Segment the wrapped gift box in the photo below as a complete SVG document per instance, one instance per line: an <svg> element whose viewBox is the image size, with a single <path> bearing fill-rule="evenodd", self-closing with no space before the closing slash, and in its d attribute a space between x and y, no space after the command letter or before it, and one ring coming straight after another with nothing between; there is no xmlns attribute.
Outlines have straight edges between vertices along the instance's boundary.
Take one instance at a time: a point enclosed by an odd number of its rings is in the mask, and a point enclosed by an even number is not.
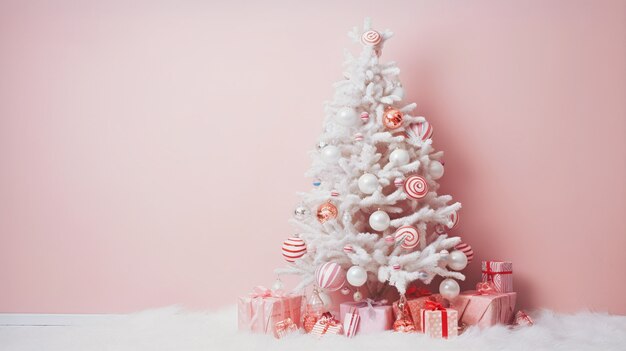
<svg viewBox="0 0 626 351"><path fill-rule="evenodd" d="M292 323L298 328L300 327L300 318L302 299L302 295L283 295L262 287L256 287L255 292L248 296L238 298L238 329L241 331L246 331L273 335L279 338L282 331L288 323L288 328L293 329Z"/></svg>
<svg viewBox="0 0 626 351"><path fill-rule="evenodd" d="M342 326L338 320L336 320L330 312L325 312L315 324L311 332L311 334L315 335L319 337L328 334L333 334L338 335L342 334L343 330Z"/></svg>
<svg viewBox="0 0 626 351"><path fill-rule="evenodd" d="M476 291L465 291L452 301L450 307L458 311L460 324L464 326L478 326L482 328L492 326L498 324L509 324L514 315L516 300L516 292L505 293L481 294Z"/></svg>
<svg viewBox="0 0 626 351"><path fill-rule="evenodd" d="M504 293L509 292L513 292L513 266L512 262L500 261L482 261L482 282L493 282L495 287L496 291Z"/></svg>
<svg viewBox="0 0 626 351"><path fill-rule="evenodd" d="M420 328L423 333L435 338L448 338L458 336L458 313L456 310L449 308L443 308L442 304L433 303L441 307L436 309L429 309L427 305L426 308L421 310L421 323Z"/></svg>
<svg viewBox="0 0 626 351"><path fill-rule="evenodd" d="M346 316L351 310L355 310L359 317L358 325L356 327L356 334L364 334L380 332L392 329L393 321L392 306L386 304L386 302L345 302L340 304L340 321L345 324Z"/></svg>
<svg viewBox="0 0 626 351"><path fill-rule="evenodd" d="M416 330L421 330L421 309L423 309L425 305L429 301L439 303L445 306L446 304L443 297L439 294L434 294L430 295L414 298L407 299L408 308L415 326ZM399 312L398 307L398 302L396 301L393 305L393 311L395 316L398 316Z"/></svg>

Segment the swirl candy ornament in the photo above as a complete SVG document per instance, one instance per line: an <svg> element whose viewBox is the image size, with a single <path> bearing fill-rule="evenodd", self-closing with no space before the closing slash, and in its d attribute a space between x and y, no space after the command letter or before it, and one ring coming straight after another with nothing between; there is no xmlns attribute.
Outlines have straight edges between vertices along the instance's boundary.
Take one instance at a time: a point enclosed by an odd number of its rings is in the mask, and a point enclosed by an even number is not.
<svg viewBox="0 0 626 351"><path fill-rule="evenodd" d="M408 177L404 183L404 189L406 194L410 197L416 199L420 199L426 196L428 192L428 185L426 181L423 177L417 175L413 175Z"/></svg>
<svg viewBox="0 0 626 351"><path fill-rule="evenodd" d="M408 225L398 228L394 235L395 240L396 244L401 243L401 247L406 249L410 249L414 248L418 245L420 240L419 236L419 232L417 228L413 226Z"/></svg>
<svg viewBox="0 0 626 351"><path fill-rule="evenodd" d="M361 40L364 45L373 46L379 45L382 40L382 36L378 32L373 30L370 30L362 34Z"/></svg>

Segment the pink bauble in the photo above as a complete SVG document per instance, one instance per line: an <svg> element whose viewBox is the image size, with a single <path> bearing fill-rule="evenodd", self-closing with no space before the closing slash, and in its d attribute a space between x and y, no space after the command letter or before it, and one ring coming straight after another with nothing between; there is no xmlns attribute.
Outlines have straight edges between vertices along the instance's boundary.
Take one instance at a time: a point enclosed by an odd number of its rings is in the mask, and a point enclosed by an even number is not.
<svg viewBox="0 0 626 351"><path fill-rule="evenodd" d="M319 287L325 289L329 291L335 291L341 289L344 285L346 274L342 267L338 264L334 262L328 262L318 267L316 271L316 281Z"/></svg>
<svg viewBox="0 0 626 351"><path fill-rule="evenodd" d="M433 132L433 128L429 122L425 121L420 123L416 123L409 125L407 129L407 133L409 136L422 141L426 141L428 139L432 138Z"/></svg>
<svg viewBox="0 0 626 351"><path fill-rule="evenodd" d="M362 141L364 138L363 134L359 133L356 133L354 136L354 140L357 141Z"/></svg>
<svg viewBox="0 0 626 351"><path fill-rule="evenodd" d="M343 251L346 253L353 253L354 251L353 247L350 245L346 245L345 247L344 245Z"/></svg>
<svg viewBox="0 0 626 351"><path fill-rule="evenodd" d="M360 117L363 122L367 122L369 119L369 113L367 112L362 112L360 115Z"/></svg>
<svg viewBox="0 0 626 351"><path fill-rule="evenodd" d="M284 259L288 262L293 263L297 259L301 258L307 252L307 248L305 242L301 239L297 237L291 237L283 242L282 248L282 252Z"/></svg>
<svg viewBox="0 0 626 351"><path fill-rule="evenodd" d="M412 175L407 178L404 183L404 189L406 194L410 197L416 199L420 199L425 197L428 192L428 185L426 181L423 177L416 175Z"/></svg>
<svg viewBox="0 0 626 351"><path fill-rule="evenodd" d="M403 226L398 228L394 235L394 239L397 244L401 244L401 248L410 249L414 248L418 245L420 240L419 236L419 232L417 228L411 225Z"/></svg>
<svg viewBox="0 0 626 351"><path fill-rule="evenodd" d="M456 244L455 249L461 251L466 255L468 263L472 261L474 254L472 247L468 244L464 243L461 243L457 245Z"/></svg>
<svg viewBox="0 0 626 351"><path fill-rule="evenodd" d="M400 270L401 268L402 267L398 264L396 264L392 266L394 270Z"/></svg>

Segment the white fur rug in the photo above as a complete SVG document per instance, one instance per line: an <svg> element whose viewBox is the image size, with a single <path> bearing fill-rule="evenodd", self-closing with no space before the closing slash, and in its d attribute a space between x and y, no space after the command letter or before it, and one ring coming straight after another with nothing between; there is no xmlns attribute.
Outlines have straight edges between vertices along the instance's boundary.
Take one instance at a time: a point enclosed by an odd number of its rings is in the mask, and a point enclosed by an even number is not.
<svg viewBox="0 0 626 351"><path fill-rule="evenodd" d="M342 336L327 336L319 340L309 335L292 335L279 341L268 336L237 333L236 327L236 309L231 308L213 313L186 312L173 307L128 315L116 321L95 325L51 327L0 327L0 351L29 350L46 351L57 350L70 351L113 350L117 351L200 350L287 350L291 351L318 350L375 350L379 351L414 350L428 351L441 350L596 350L626 350L626 316L616 316L585 312L572 315L555 314L546 310L534 316L536 325L513 330L503 327L495 327L484 330L470 329L456 339L439 340L416 334L403 335L390 332L374 335L366 335L348 339Z"/></svg>

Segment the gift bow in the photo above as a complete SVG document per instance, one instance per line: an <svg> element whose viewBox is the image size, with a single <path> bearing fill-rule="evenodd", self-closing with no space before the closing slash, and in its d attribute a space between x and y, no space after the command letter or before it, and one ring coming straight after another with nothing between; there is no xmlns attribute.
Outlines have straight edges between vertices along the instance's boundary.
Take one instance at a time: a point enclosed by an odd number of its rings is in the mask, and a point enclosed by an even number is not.
<svg viewBox="0 0 626 351"><path fill-rule="evenodd" d="M406 294L404 295L408 298L417 298L425 296L429 296L433 294L427 289L422 287L418 287L415 285L411 285L407 290Z"/></svg>
<svg viewBox="0 0 626 351"><path fill-rule="evenodd" d="M492 281L487 281L485 282L481 282L477 283L476 288L477 292L476 295L489 295L496 294L497 292L495 285Z"/></svg>
<svg viewBox="0 0 626 351"><path fill-rule="evenodd" d="M384 299L379 301L376 301L370 298L366 298L366 302L368 306L368 315L370 319L374 319L375 317L375 311L374 306L381 306L385 305L389 302L388 301Z"/></svg>
<svg viewBox="0 0 626 351"><path fill-rule="evenodd" d="M438 311L436 310L442 311L446 311L446 308L440 303L436 301L428 300L427 300L424 305L423 309L433 311Z"/></svg>
<svg viewBox="0 0 626 351"><path fill-rule="evenodd" d="M267 288L263 286L255 286L252 293L250 293L250 297L255 298L264 298L275 297L277 298L286 296L283 290L272 290Z"/></svg>

